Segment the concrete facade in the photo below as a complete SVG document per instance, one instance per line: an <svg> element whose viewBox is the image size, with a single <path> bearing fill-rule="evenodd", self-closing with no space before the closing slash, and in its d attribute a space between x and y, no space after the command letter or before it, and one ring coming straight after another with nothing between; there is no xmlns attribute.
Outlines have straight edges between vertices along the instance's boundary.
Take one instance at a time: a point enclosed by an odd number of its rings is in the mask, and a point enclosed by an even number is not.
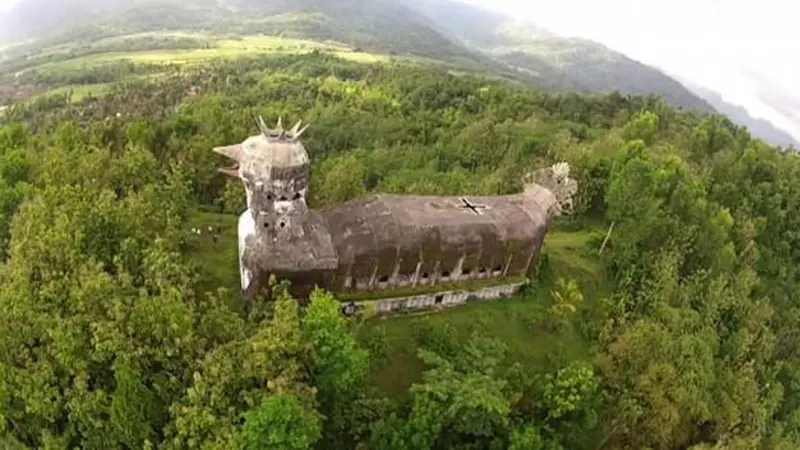
<svg viewBox="0 0 800 450"><path fill-rule="evenodd" d="M461 305L471 300L495 300L511 296L519 292L525 282L519 282L486 287L472 291L464 290L445 291L421 295L405 297L382 299L377 301L377 313L388 313L412 310L421 310L439 307L449 307Z"/></svg>
<svg viewBox="0 0 800 450"><path fill-rule="evenodd" d="M260 134L249 137L241 143L214 148L215 153L236 161L234 165L220 170L224 174L240 179L245 187L247 209L240 217L238 230L241 285L246 301L262 291L271 275L290 280L293 294L302 297L317 285L337 294L369 293L372 298L389 297L397 288L427 286L437 294L382 301L382 308L413 308L464 303L468 297L487 298L502 295L509 288L491 287L472 292L458 286L469 280L494 279L501 286L506 278L527 275L543 244L549 218L569 209L578 184L569 177L569 166L565 163L532 172L524 180L524 192L501 196L445 196L369 195L319 210L311 210L306 204L311 161L300 139L304 129L298 124L291 130L284 130L279 119L276 129L269 129L259 117Z"/></svg>

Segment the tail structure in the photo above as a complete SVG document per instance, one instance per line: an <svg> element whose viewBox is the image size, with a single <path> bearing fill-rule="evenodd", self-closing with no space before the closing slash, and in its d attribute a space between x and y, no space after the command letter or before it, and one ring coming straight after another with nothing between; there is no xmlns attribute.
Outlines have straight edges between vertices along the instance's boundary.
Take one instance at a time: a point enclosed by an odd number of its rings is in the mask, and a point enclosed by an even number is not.
<svg viewBox="0 0 800 450"><path fill-rule="evenodd" d="M524 194L533 196L545 206L550 216L555 215L570 214L573 209L573 199L578 190L577 181L569 177L570 167L567 162L559 162L550 167L530 172L523 177Z"/></svg>

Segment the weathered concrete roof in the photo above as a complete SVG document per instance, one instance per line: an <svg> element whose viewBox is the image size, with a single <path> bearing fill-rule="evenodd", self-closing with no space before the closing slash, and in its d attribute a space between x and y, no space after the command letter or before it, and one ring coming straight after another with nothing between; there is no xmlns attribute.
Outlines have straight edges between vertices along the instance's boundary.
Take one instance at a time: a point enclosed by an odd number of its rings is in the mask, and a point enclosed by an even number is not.
<svg viewBox="0 0 800 450"><path fill-rule="evenodd" d="M452 197L375 195L357 199L325 209L323 213L327 219L334 246L338 254L340 267L353 264L360 277L375 269L375 264L380 265L379 271L384 273L394 267L398 260L415 265L419 261L451 261L465 254L471 255L477 260L496 260L498 256L510 252L530 252L543 238L546 228L546 212L530 196L520 195L493 197ZM462 199L466 199L475 209L469 208Z"/></svg>

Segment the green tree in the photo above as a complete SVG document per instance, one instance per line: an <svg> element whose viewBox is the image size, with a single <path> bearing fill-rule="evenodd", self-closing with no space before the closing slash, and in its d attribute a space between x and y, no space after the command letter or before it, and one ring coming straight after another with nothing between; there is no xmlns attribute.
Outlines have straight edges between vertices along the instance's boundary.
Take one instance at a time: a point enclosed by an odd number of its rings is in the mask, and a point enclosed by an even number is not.
<svg viewBox="0 0 800 450"><path fill-rule="evenodd" d="M314 354L310 370L313 384L318 390L317 399L320 405L320 411L327 416L326 425L328 443L324 445L328 448L343 445L351 430L357 428L357 424L351 422L351 418L359 416L354 408L359 406L358 401L366 394L365 385L368 379L369 352L358 345L350 320L342 315L340 302L327 293L318 289L310 294L310 303L305 312L302 327L304 341L314 348Z"/></svg>
<svg viewBox="0 0 800 450"><path fill-rule="evenodd" d="M265 397L259 405L245 414L245 422L235 438L239 449L246 450L266 450L270 449L303 450L309 449L320 438L321 432L320 419L315 411L307 409L296 396L283 394Z"/></svg>

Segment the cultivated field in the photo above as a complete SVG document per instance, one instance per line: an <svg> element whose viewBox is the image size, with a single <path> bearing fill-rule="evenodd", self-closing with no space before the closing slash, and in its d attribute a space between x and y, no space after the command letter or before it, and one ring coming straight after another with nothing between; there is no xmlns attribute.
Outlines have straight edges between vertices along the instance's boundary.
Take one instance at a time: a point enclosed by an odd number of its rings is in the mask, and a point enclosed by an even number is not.
<svg viewBox="0 0 800 450"><path fill-rule="evenodd" d="M85 68L122 60L129 60L136 63L157 64L194 64L218 58L232 58L265 54L307 53L316 49L334 53L341 57L355 61L372 62L387 60L389 56L355 52L344 46L331 43L322 43L311 41L270 36L247 36L240 39L221 39L213 42L213 47L200 49L172 49L103 53L44 64L26 70L48 71L52 70L71 69L79 67Z"/></svg>
<svg viewBox="0 0 800 450"><path fill-rule="evenodd" d="M86 71L124 61L145 65L179 65L192 66L216 59L231 59L264 55L301 54L317 50L333 54L344 59L365 63L386 62L393 58L408 59L412 58L362 52L334 42L322 42L273 36L218 37L206 35L170 32L172 33L142 33L104 39L92 44L90 50L96 48L97 52L75 57L69 55L76 50L68 45L62 45L45 49L28 59L32 61L47 59L50 61L38 64L34 63L15 73L13 78L20 80L34 75L42 77L57 75L61 73ZM177 39L185 39L189 42L207 41L207 48L177 48L105 52L101 49L114 48L127 40L157 39ZM27 99L73 91L72 100L77 101L89 94L102 95L112 83L90 83L84 84L52 85Z"/></svg>

